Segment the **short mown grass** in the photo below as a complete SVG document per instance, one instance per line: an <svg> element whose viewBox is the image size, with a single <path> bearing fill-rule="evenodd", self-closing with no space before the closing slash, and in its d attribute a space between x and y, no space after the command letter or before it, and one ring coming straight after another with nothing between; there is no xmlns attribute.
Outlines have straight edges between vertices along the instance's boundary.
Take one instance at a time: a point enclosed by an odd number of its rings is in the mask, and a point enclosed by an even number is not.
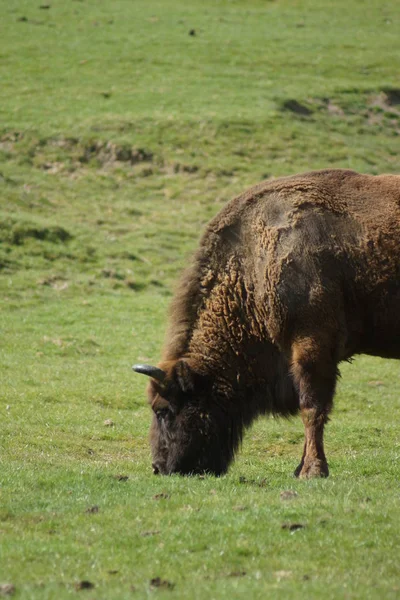
<svg viewBox="0 0 400 600"><path fill-rule="evenodd" d="M400 94L398 78L398 41L400 6L397 2L308 0L280 2L263 0L180 1L104 0L33 2L27 0L3 5L0 59L0 416L0 583L15 586L15 598L47 599L72 597L105 598L398 598L400 593L400 441L400 374L398 362L363 356L343 366L333 415L325 436L331 474L328 480L303 482L291 476L301 454L303 434L300 420L262 419L248 432L238 459L223 478L153 477L147 437L150 415L145 396L146 381L130 372L133 362L158 362L174 283L195 247L204 224L235 194L263 179L315 168L346 167L369 173L399 172Z"/></svg>

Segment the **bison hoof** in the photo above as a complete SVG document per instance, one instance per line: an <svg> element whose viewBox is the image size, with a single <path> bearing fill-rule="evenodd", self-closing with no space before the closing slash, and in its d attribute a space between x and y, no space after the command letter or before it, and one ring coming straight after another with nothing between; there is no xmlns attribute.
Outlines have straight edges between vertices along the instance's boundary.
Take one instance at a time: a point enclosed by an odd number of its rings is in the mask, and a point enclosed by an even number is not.
<svg viewBox="0 0 400 600"><path fill-rule="evenodd" d="M328 465L326 461L316 459L314 460L306 460L300 464L297 468L294 473L295 476L304 479L308 479L322 477L328 477L329 473Z"/></svg>

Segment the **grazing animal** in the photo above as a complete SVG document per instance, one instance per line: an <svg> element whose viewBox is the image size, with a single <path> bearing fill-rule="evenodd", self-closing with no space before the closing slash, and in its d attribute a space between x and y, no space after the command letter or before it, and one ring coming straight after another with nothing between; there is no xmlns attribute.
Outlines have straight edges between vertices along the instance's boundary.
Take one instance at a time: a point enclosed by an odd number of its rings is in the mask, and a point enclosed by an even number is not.
<svg viewBox="0 0 400 600"><path fill-rule="evenodd" d="M207 227L191 266L184 275L172 304L169 326L162 361L158 367L135 365L134 370L150 376L149 401L154 413L150 434L154 472L165 474L225 473L233 458L245 429L260 414L293 415L300 411L305 430L304 454L294 474L303 478L329 475L323 444L323 433L332 405L339 363L358 353L400 358L400 176L390 175L374 176L359 174L349 170L324 170L263 182L228 203Z"/></svg>

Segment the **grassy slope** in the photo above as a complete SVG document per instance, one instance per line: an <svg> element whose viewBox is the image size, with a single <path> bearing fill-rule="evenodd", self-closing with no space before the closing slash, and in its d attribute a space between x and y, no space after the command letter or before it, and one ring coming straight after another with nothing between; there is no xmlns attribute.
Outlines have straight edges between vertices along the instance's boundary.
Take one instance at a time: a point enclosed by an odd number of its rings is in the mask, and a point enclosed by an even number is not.
<svg viewBox="0 0 400 600"><path fill-rule="evenodd" d="M399 7L396 2L212 2L53 2L48 10L30 1L4 5L2 15L0 110L0 205L1 369L0 582L13 581L21 598L61 598L76 594L74 582L89 578L97 587L83 594L98 598L144 596L291 598L303 597L394 598L399 595L399 390L398 363L363 357L344 367L333 419L328 429L327 448L332 474L330 480L304 483L290 478L301 452L302 430L300 422L259 421L249 433L239 458L228 475L221 479L152 478L146 435L150 416L144 402L144 381L130 374L130 363L142 359L157 361L172 287L205 222L235 193L262 178L327 166L344 166L367 172L398 171L399 119L397 84ZM174 583L176 588L151 591L150 580L158 576ZM306 525L294 532L281 527L284 522ZM298 493L289 500L280 497L287 489ZM99 513L85 512L96 505Z"/></svg>

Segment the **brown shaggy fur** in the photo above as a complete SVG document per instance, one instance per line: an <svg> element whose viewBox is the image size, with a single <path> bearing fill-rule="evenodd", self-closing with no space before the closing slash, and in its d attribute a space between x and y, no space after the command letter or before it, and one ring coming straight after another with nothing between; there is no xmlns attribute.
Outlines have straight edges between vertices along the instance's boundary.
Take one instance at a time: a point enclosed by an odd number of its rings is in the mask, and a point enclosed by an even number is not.
<svg viewBox="0 0 400 600"><path fill-rule="evenodd" d="M152 427L153 455L159 458L160 428L165 431L162 472L196 472L197 457L211 451L225 455L221 469L213 468L211 458L204 461L204 470L223 472L232 458L245 427L259 414L269 412L286 415L301 411L306 436L303 458L295 474L303 477L327 475L328 469L323 447L323 430L333 401L338 363L359 352L400 359L400 175L368 176L345 170L326 170L268 181L254 187L227 204L207 227L192 265L184 275L173 302L161 367L167 373L167 383L175 379L177 387L160 389L154 382L149 386L150 401L155 411L160 402L173 403L180 385L189 389L174 413L174 419L190 405L193 414L204 409L219 426L198 443L187 468L164 467L170 449L166 439L177 422L170 427L155 420ZM225 452L209 441L213 435L224 438L224 418L213 415L216 404L220 406L226 422L229 451ZM183 363L189 375L190 386L184 375L176 375L177 366ZM179 427L190 432L189 417L182 418Z"/></svg>

